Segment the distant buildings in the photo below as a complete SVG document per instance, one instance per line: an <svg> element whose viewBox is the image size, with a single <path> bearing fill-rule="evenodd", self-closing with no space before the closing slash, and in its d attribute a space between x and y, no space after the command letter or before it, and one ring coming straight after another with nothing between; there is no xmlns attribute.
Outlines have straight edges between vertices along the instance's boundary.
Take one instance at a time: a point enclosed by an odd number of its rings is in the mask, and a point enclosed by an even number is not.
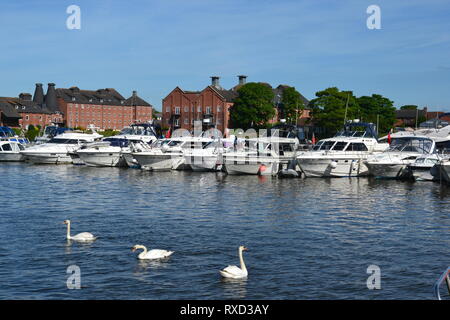
<svg viewBox="0 0 450 320"><path fill-rule="evenodd" d="M211 84L202 90L198 91L187 91L177 87L172 90L162 101L162 123L163 127L169 127L173 130L182 128L187 130L192 131L196 122L201 125L203 129L210 127L214 127L225 133L225 128L230 128L230 109L233 105L233 101L238 95L237 90L246 83L247 76L243 75L239 75L237 85L228 90L221 87L218 76L211 76ZM280 105L284 89L290 86L280 85L274 89L269 84L263 83L273 90L275 97L273 103L276 110L276 115L272 121L273 123L279 121L281 112ZM304 119L310 115L306 109L305 112L298 117ZM302 96L306 106L310 102Z"/></svg>
<svg viewBox="0 0 450 320"><path fill-rule="evenodd" d="M427 106L422 109L402 109L396 110L396 121L394 125L396 127L409 127L434 128L445 126L450 122L450 113L445 113L441 111L428 111Z"/></svg>
<svg viewBox="0 0 450 320"><path fill-rule="evenodd" d="M44 95L42 84L37 83L33 97L28 93L22 93L16 98L0 97L0 125L25 128L29 125L39 125L43 127L52 123L73 127L80 127L85 128L92 124L101 130L108 129L120 129L134 122L149 122L152 118L153 107L137 95L136 90L128 100L114 89L110 88L95 90L81 90L77 87L72 87L68 89L58 88L52 83L48 84L47 94Z"/></svg>

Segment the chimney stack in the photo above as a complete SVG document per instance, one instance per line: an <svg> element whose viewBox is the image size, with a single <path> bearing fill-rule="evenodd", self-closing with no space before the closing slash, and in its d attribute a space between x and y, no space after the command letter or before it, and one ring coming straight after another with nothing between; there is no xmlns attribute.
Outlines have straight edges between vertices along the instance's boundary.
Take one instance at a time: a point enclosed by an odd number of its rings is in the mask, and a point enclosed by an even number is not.
<svg viewBox="0 0 450 320"><path fill-rule="evenodd" d="M44 97L43 88L41 83L36 83L36 86L34 94L33 101L34 102L39 105L40 105L41 107L44 102Z"/></svg>
<svg viewBox="0 0 450 320"><path fill-rule="evenodd" d="M218 76L211 76L211 85L215 87L220 89L221 88L219 82L220 77Z"/></svg>
<svg viewBox="0 0 450 320"><path fill-rule="evenodd" d="M32 95L29 93L21 93L20 92L19 97L21 100L30 101L32 100Z"/></svg>
<svg viewBox="0 0 450 320"><path fill-rule="evenodd" d="M56 95L55 84L53 83L48 83L48 88L47 93L45 97L45 104L47 108L54 111L57 110L57 104Z"/></svg>
<svg viewBox="0 0 450 320"><path fill-rule="evenodd" d="M132 94L133 97L136 97L137 95L137 91L133 91Z"/></svg>
<svg viewBox="0 0 450 320"><path fill-rule="evenodd" d="M243 85L246 84L246 80L247 76L245 75L238 75L239 83L239 85Z"/></svg>

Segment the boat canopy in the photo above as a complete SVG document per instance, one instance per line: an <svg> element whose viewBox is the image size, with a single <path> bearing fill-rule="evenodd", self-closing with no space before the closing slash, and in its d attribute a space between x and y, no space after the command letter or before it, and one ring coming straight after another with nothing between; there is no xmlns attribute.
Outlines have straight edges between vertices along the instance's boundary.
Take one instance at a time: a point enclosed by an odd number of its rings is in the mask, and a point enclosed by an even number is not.
<svg viewBox="0 0 450 320"><path fill-rule="evenodd" d="M5 138L14 137L16 135L14 131L14 130L10 129L12 128L6 127L0 127L0 137Z"/></svg>
<svg viewBox="0 0 450 320"><path fill-rule="evenodd" d="M147 123L144 123L140 124L132 124L131 126L123 128L119 134L120 135L136 135L153 136L157 136L154 130L152 125Z"/></svg>
<svg viewBox="0 0 450 320"><path fill-rule="evenodd" d="M335 136L336 137L356 137L373 138L377 140L378 140L378 136L376 132L375 125L372 123L361 122L353 121L348 121L344 126L343 130L339 131Z"/></svg>
<svg viewBox="0 0 450 320"><path fill-rule="evenodd" d="M435 152L435 144L433 140L429 138L425 137L417 137L414 136L410 137L403 137L393 138L390 145L389 149L386 151L407 152L412 152L425 153L427 154Z"/></svg>

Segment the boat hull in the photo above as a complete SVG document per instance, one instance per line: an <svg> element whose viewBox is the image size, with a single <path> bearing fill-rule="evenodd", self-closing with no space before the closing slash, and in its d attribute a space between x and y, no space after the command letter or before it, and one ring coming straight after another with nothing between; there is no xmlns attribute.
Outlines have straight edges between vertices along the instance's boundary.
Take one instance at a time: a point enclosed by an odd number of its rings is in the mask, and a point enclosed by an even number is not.
<svg viewBox="0 0 450 320"><path fill-rule="evenodd" d="M158 171L167 171L172 170L173 160L175 160L171 154L151 154L153 155L134 153L133 156L139 164L143 170Z"/></svg>
<svg viewBox="0 0 450 320"><path fill-rule="evenodd" d="M17 152L10 152L12 153L6 152L0 152L0 162L19 162L24 161L24 159L23 155Z"/></svg>
<svg viewBox="0 0 450 320"><path fill-rule="evenodd" d="M369 174L378 178L397 179L401 177L404 173L405 167L406 169L406 164L379 163L374 163L366 162L366 165L369 169Z"/></svg>
<svg viewBox="0 0 450 320"><path fill-rule="evenodd" d="M27 161L34 164L72 164L72 158L66 153L50 153L52 154L46 153L29 153L25 154L25 156L26 161Z"/></svg>
<svg viewBox="0 0 450 320"><path fill-rule="evenodd" d="M361 159L333 159L303 158L298 158L297 162L301 170L305 175L307 177L351 177L366 176L369 174L369 170L366 166Z"/></svg>
<svg viewBox="0 0 450 320"><path fill-rule="evenodd" d="M120 152L108 152L104 153L100 152L77 152L80 158L87 166L100 167L123 167L127 166L125 159L122 156Z"/></svg>

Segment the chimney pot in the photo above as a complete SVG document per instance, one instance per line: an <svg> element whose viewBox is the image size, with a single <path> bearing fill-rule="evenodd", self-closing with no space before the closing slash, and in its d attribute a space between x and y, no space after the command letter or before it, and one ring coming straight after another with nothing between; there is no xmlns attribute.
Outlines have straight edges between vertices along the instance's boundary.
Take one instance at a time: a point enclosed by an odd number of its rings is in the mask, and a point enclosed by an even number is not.
<svg viewBox="0 0 450 320"><path fill-rule="evenodd" d="M221 78L218 76L211 76L211 85L217 88L220 88L219 79Z"/></svg>
<svg viewBox="0 0 450 320"><path fill-rule="evenodd" d="M245 75L238 75L239 83L239 85L243 85L247 82L246 81L247 76Z"/></svg>

